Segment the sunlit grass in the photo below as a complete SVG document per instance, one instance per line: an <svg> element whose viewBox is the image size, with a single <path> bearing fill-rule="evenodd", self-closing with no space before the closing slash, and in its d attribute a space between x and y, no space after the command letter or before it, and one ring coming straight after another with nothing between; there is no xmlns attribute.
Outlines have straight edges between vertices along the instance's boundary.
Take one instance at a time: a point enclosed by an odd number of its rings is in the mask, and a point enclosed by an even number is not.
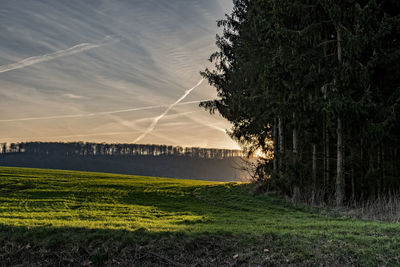
<svg viewBox="0 0 400 267"><path fill-rule="evenodd" d="M184 222L194 222L204 220L203 216L195 213L195 211L184 211L184 206L190 204L196 207L197 203L187 203L193 201L192 192L198 187L213 184L208 182L142 177L75 172L47 170L0 168L1 179L0 184L0 223L7 225L35 227L36 226L75 227L134 230L142 228L152 231L174 231L185 228Z"/></svg>
<svg viewBox="0 0 400 267"><path fill-rule="evenodd" d="M202 181L105 174L67 171L7 168L1 167L0 172L1 177L0 186L0 224L32 227L41 226L66 227L78 227L100 229L120 229L133 231L142 228L151 231L221 231L240 233L259 233L272 231L286 233L294 232L298 234L303 232L308 235L330 233L350 234L357 230L364 231L370 227L377 226L388 231L400 229L397 225L331 217L297 208L277 199L254 195L247 193L247 184L206 182Z"/></svg>
<svg viewBox="0 0 400 267"><path fill-rule="evenodd" d="M46 229L59 229L60 233L66 229L82 229L101 231L127 231L133 234L143 231L150 235L177 234L176 243L183 242L179 236L203 236L213 237L229 235L238 245L243 237L257 240L252 246L266 246L272 250L271 254L278 256L289 252L295 259L329 257L335 257L344 253L351 253L347 257L367 263L373 263L377 256L381 264L393 264L400 258L400 225L326 216L308 209L293 206L282 200L261 195L249 194L249 184L212 182L81 172L0 167L0 224L7 229L42 229L38 233ZM10 237L10 232L0 236L2 242ZM261 244L266 237L271 244Z"/></svg>

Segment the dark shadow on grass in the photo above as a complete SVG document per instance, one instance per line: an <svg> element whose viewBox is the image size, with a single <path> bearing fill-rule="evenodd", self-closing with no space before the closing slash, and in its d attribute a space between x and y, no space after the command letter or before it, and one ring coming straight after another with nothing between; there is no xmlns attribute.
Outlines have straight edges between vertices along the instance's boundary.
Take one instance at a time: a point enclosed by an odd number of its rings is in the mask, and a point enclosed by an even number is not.
<svg viewBox="0 0 400 267"><path fill-rule="evenodd" d="M230 233L204 234L193 234L182 232L164 232L160 233L150 232L144 229L139 229L135 231L62 227L58 228L50 227L39 227L31 228L0 225L0 261L2 266L20 265L27 266L56 266L107 265L115 265L130 266L134 265L147 266L183 266L195 264L199 266L222 265L238 263L238 259L231 257L244 248L238 246L238 241L244 241L252 248L257 246L261 250L262 242L245 236L235 236ZM247 256L240 260L246 260Z"/></svg>
<svg viewBox="0 0 400 267"><path fill-rule="evenodd" d="M230 232L211 232L194 233L181 231L177 232L152 232L142 229L134 231L103 229L95 229L64 227L37 227L31 228L0 225L0 266L80 266L84 265L93 266L99 265L130 266L276 266L290 265L295 266L352 266L357 265L366 266L375 265L396 266L399 253L394 244L388 245L380 250L365 244L354 242L347 242L330 237L322 238L317 241L310 240L305 236L294 234L271 232L255 234L237 234ZM385 245L380 241L377 246Z"/></svg>

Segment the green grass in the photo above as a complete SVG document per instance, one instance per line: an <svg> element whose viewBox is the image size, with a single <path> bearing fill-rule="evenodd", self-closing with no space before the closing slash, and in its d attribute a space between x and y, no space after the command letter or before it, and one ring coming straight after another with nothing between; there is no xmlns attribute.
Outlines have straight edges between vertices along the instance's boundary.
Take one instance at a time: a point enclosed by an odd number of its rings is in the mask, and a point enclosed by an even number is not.
<svg viewBox="0 0 400 267"><path fill-rule="evenodd" d="M137 264L147 266L161 265L222 266L235 265L380 265L397 266L400 261L400 225L326 216L305 208L293 206L280 199L249 193L250 184L224 183L82 172L0 167L0 261L6 265L20 264L27 265L126 265Z"/></svg>

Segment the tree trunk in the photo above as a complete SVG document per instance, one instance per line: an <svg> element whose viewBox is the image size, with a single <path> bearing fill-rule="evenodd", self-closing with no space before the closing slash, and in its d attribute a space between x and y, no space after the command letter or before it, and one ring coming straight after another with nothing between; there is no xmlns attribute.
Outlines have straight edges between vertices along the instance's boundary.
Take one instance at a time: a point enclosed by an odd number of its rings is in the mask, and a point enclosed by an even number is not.
<svg viewBox="0 0 400 267"><path fill-rule="evenodd" d="M344 186L344 178L343 163L344 159L343 138L343 129L341 116L338 113L337 124L337 162L336 185L336 206L342 206L344 202L345 193ZM337 35L337 51L338 61L341 66L342 63L342 48L341 44L342 40L341 31L338 24L336 27Z"/></svg>
<svg viewBox="0 0 400 267"><path fill-rule="evenodd" d="M293 132L293 152L295 159L296 160L297 160L298 146L297 133L296 120L296 116L294 112L293 115L293 119L294 123Z"/></svg>
<svg viewBox="0 0 400 267"><path fill-rule="evenodd" d="M382 147L381 153L382 169L382 190L386 193L387 193L386 188L387 188L386 183L386 164L387 160L385 160L385 147Z"/></svg>
<svg viewBox="0 0 400 267"><path fill-rule="evenodd" d="M323 188L325 191L328 183L328 182L326 178L327 166L327 162L326 145L326 116L324 113L323 120L323 131L322 135L323 145Z"/></svg>
<svg viewBox="0 0 400 267"><path fill-rule="evenodd" d="M353 202L355 199L355 168L354 164L355 160L354 158L355 154L353 147L351 150L351 198Z"/></svg>
<svg viewBox="0 0 400 267"><path fill-rule="evenodd" d="M275 118L273 128L273 138L274 150L273 167L273 173L274 177L276 177L278 172L278 157L279 159L278 152L278 146L279 148L278 140L278 136L277 121Z"/></svg>
<svg viewBox="0 0 400 267"><path fill-rule="evenodd" d="M381 146L380 144L377 148L377 163L378 173L379 175L377 183L378 183L378 196L382 195L382 174L381 157Z"/></svg>
<svg viewBox="0 0 400 267"><path fill-rule="evenodd" d="M342 121L340 117L337 120L337 163L336 184L336 205L338 206L342 206L344 202L344 197L345 193L344 188L344 182L343 161L343 157L344 153L343 148L343 136Z"/></svg>
<svg viewBox="0 0 400 267"><path fill-rule="evenodd" d="M324 154L323 165L324 169L323 173L324 185L324 189L327 194L330 181L330 139L329 135L327 118L327 114L324 114L323 123L323 150ZM325 92L324 98L326 98L326 94Z"/></svg>
<svg viewBox="0 0 400 267"><path fill-rule="evenodd" d="M317 180L317 148L316 144L312 144L312 180L313 184L312 195L312 204L314 204L316 195L316 191L317 185L316 186Z"/></svg>
<svg viewBox="0 0 400 267"><path fill-rule="evenodd" d="M284 149L284 138L283 125L283 121L281 117L278 117L279 138L279 171L281 176L283 172L283 158L285 150Z"/></svg>
<svg viewBox="0 0 400 267"><path fill-rule="evenodd" d="M296 116L294 112L293 115L293 136L292 134L293 141L292 139L293 147L293 161L292 163L294 168L297 168L296 163L297 165L298 157L298 144L297 133ZM293 198L295 201L298 200L300 193L299 185L295 183L293 189Z"/></svg>
<svg viewBox="0 0 400 267"><path fill-rule="evenodd" d="M323 128L324 134L323 132L324 158L324 189L328 194L328 190L330 183L330 146L330 139L328 125L328 116L327 112L324 113L323 124ZM328 88L324 85L322 89L323 93L324 100L326 101L327 99L327 92ZM324 57L327 57L327 44L325 43L323 47Z"/></svg>

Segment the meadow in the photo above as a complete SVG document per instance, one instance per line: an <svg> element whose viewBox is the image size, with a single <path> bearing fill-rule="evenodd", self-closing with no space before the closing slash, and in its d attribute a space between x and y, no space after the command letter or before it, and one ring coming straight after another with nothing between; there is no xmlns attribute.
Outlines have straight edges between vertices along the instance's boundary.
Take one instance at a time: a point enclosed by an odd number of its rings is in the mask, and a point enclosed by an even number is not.
<svg viewBox="0 0 400 267"><path fill-rule="evenodd" d="M339 265L343 266L360 265L374 265L397 266L400 261L400 224L366 221L327 215L307 207L295 206L279 198L251 193L251 184L235 183L223 183L189 180L56 170L0 167L0 262L2 266L14 265L47 266L88 266L105 265L128 266L224 266Z"/></svg>

